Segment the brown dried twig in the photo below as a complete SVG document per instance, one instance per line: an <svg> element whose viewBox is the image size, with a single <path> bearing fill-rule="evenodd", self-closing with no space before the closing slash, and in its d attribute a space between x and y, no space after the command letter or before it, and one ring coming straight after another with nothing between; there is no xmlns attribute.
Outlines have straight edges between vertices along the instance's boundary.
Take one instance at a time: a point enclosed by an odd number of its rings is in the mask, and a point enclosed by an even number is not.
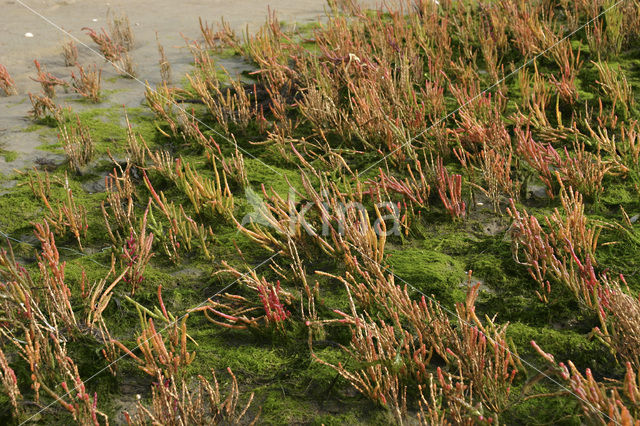
<svg viewBox="0 0 640 426"><path fill-rule="evenodd" d="M65 66L73 66L77 64L78 60L78 50L76 44L74 40L69 39L62 44L63 56L65 62Z"/></svg>
<svg viewBox="0 0 640 426"><path fill-rule="evenodd" d="M151 407L146 407L139 401L137 413L133 416L127 412L123 413L128 425L142 426L153 423L175 426L191 425L202 426L214 424L245 424L245 416L253 400L253 393L249 396L248 401L244 407L238 405L240 397L238 382L232 371L228 368L227 370L232 380L229 391L226 397L221 394L215 373L212 369L213 385L204 376L198 375L198 387L195 391L182 380L178 386L177 377L158 375L152 386L152 392ZM260 414L259 411L255 418L248 423L251 426L255 424Z"/></svg>

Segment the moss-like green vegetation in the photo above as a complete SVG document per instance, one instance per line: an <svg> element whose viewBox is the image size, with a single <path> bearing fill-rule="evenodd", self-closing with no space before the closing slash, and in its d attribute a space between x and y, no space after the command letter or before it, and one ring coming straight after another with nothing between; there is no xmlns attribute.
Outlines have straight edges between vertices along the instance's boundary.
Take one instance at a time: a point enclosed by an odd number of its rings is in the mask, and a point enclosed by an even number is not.
<svg viewBox="0 0 640 426"><path fill-rule="evenodd" d="M396 251L390 250L389 262L393 269L394 273L413 285L422 292L434 296L439 300L446 301L447 305L464 300L464 291L460 289L465 284L466 276L464 266L461 261L441 252L430 250L406 248L402 248Z"/></svg>
<svg viewBox="0 0 640 426"><path fill-rule="evenodd" d="M3 157L5 162L13 162L17 158L19 154L18 153L14 151L4 150L0 150L0 156L2 156Z"/></svg>

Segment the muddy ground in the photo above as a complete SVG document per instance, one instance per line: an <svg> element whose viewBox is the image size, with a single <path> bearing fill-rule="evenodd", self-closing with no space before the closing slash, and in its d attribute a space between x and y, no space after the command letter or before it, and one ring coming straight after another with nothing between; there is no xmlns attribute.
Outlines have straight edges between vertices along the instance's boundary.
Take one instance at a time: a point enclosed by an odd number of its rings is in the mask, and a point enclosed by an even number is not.
<svg viewBox="0 0 640 426"><path fill-rule="evenodd" d="M197 39L199 35L198 17L215 24L223 17L238 34L256 30L263 24L270 10L276 11L279 19L286 23L306 24L320 19L326 7L324 0L270 1L244 0L228 1L224 0L192 1L151 0L131 1L63 0L26 1L2 0L0 4L0 62L7 68L17 85L18 95L0 98L0 155L0 174L9 174L15 169L26 169L38 162L63 162L63 155L37 149L44 143L55 139L55 132L45 136L41 132L27 131L32 123L28 115L31 106L27 93L39 93L39 84L31 79L36 73L33 61L38 59L54 76L68 80L73 68L65 67L61 46L68 38L64 31L78 39L79 61L82 65L96 64L102 68L102 88L107 95L99 107L104 108L114 105L139 106L144 97L144 81L148 81L152 86L161 81L158 63L159 56L156 39L156 31L171 65L174 78L178 83L191 66L192 56L186 46L185 39ZM135 47L131 53L137 72L137 80L118 78L116 70L95 52L95 45L81 28L88 27L98 30L103 27L107 28L107 14L109 10L118 14L125 13L129 18L135 35ZM242 68L242 64L230 60L225 66L231 71ZM59 89L60 99L64 100L65 94ZM83 105L73 105L77 109L82 110ZM374 5L373 1L363 3Z"/></svg>

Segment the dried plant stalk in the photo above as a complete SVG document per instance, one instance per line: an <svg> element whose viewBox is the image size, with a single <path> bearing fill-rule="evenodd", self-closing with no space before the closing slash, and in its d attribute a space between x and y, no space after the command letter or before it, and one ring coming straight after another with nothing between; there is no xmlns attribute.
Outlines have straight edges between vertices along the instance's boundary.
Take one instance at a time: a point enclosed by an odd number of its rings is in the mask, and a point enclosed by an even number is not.
<svg viewBox="0 0 640 426"><path fill-rule="evenodd" d="M101 203L101 208L108 233L114 245L118 246L123 244L127 231L133 229L136 218L134 208L134 185L130 175L131 167L130 162L124 170L118 165L120 173L115 169L105 178L105 188L107 195L107 204L112 214L111 216L108 212L104 202ZM115 233L111 225L110 217L113 217L117 226Z"/></svg>
<svg viewBox="0 0 640 426"><path fill-rule="evenodd" d="M237 36L231 28L228 22L222 19L219 25L219 30L217 31L205 21L204 23L201 17L199 17L199 24L201 33L208 48L214 51L217 51L225 47L239 47L240 44Z"/></svg>
<svg viewBox="0 0 640 426"><path fill-rule="evenodd" d="M58 125L65 123L71 111L70 107L66 109L56 104L52 99L45 95L41 96L28 93L29 98L32 105L32 110L28 113L35 119L40 119L51 116Z"/></svg>
<svg viewBox="0 0 640 426"><path fill-rule="evenodd" d="M482 178L484 181L484 186L472 183L470 184L480 189L493 203L494 211L499 211L499 206L503 196L507 196L509 198L518 199L518 192L519 182L512 180L512 169L513 151L510 146L503 155L500 149L489 148L486 144L481 152L475 155L470 154L462 149L456 150L455 153L461 162L466 171L470 171L473 177L474 170L470 169L472 163L476 163L481 172Z"/></svg>
<svg viewBox="0 0 640 426"><path fill-rule="evenodd" d="M135 132L132 127L125 109L125 118L127 125L127 146L126 148L128 157L131 163L137 167L141 168L146 165L146 154L149 149L146 142L141 134Z"/></svg>
<svg viewBox="0 0 640 426"><path fill-rule="evenodd" d="M125 51L129 51L135 46L134 37L128 16L125 13L118 15L109 10L107 14L108 28L114 43L122 47Z"/></svg>
<svg viewBox="0 0 640 426"><path fill-rule="evenodd" d="M70 39L62 44L63 55L65 66L69 67L70 66L75 66L78 62L78 51L77 46L74 40Z"/></svg>
<svg viewBox="0 0 640 426"><path fill-rule="evenodd" d="M168 137L175 137L180 135L178 119L176 112L179 108L173 99L171 90L166 83L159 85L154 89L147 84L145 91L145 99L148 106L162 122L168 124L171 134L168 134L157 126L157 129L163 134Z"/></svg>
<svg viewBox="0 0 640 426"><path fill-rule="evenodd" d="M119 59L115 62L113 64L119 74L126 78L135 78L137 74L136 66L129 52L125 50L121 55Z"/></svg>
<svg viewBox="0 0 640 426"><path fill-rule="evenodd" d="M167 58L163 47L159 40L158 34L156 31L156 37L158 52L160 57L159 60L160 73L162 82L163 85L167 86L171 85L172 80L171 69L171 64Z"/></svg>
<svg viewBox="0 0 640 426"><path fill-rule="evenodd" d="M215 373L212 369L213 385L202 375L198 376L198 386L195 391L182 380L178 386L176 377L159 375L152 388L152 399L150 408L138 403L137 413L133 416L125 411L125 418L128 425L142 426L150 423L174 426L183 426L190 425L203 426L215 424L247 424L253 426L259 418L260 412L248 423L245 416L253 400L253 393L249 396L248 401L244 407L238 405L240 398L240 394L237 379L229 368L227 370L232 379L229 392L225 398L221 393Z"/></svg>

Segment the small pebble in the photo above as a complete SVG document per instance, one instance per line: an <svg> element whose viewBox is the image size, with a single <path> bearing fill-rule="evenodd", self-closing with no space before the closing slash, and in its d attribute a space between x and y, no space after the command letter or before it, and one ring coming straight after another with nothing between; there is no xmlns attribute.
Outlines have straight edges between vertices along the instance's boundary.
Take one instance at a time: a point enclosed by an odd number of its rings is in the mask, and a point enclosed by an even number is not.
<svg viewBox="0 0 640 426"><path fill-rule="evenodd" d="M32 33L28 32L24 34L25 37L30 38L34 37L34 35Z"/></svg>

